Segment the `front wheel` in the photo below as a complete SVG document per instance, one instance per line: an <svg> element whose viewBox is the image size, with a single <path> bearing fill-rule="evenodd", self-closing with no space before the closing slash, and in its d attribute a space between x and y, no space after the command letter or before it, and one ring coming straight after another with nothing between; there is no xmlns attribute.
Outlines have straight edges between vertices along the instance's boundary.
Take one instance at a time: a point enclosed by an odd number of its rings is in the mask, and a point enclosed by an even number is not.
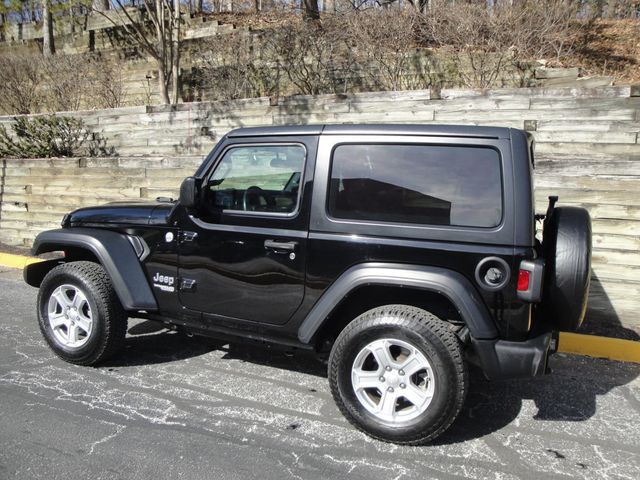
<svg viewBox="0 0 640 480"><path fill-rule="evenodd" d="M451 425L461 409L467 390L467 372L459 341L450 329L448 324L426 311L408 305L387 305L366 312L350 323L340 334L333 347L329 361L329 377L332 394L340 410L355 427L380 440L409 445L419 445L434 439Z"/></svg>
<svg viewBox="0 0 640 480"><path fill-rule="evenodd" d="M91 262L81 261L62 264L52 269L43 279L38 295L38 318L41 331L45 339L53 351L62 359L68 362L80 365L92 365L105 360L114 354L124 343L127 325L127 316L113 290L109 277L101 265Z"/></svg>

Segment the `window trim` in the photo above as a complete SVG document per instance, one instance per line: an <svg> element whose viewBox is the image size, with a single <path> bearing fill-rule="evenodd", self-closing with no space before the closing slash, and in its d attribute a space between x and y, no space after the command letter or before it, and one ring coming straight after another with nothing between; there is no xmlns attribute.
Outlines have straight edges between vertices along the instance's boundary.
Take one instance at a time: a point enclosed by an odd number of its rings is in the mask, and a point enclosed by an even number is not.
<svg viewBox="0 0 640 480"><path fill-rule="evenodd" d="M263 217L268 218L291 219L296 218L300 212L302 195L308 158L308 151L306 145L301 142L270 142L248 143L234 143L226 146L214 161L209 171L203 177L203 183L207 184L215 172L222 160L229 151L233 149L251 147L268 147L291 146L297 146L302 148L304 153L304 158L300 174L298 194L296 200L296 207L293 211L288 213L274 212L262 212L227 209L222 209L220 214L238 217ZM211 223L201 219L204 223Z"/></svg>
<svg viewBox="0 0 640 480"><path fill-rule="evenodd" d="M409 141L405 142L383 142L372 140L365 142L346 141L333 144L330 151L324 209L327 217L330 221L339 223L352 222L368 225L376 225L392 227L405 227L457 229L468 229L484 231L494 231L501 228L505 221L505 174L503 166L504 160L500 149L493 145L454 143L432 143L428 141L422 142ZM445 147L479 149L491 149L497 154L500 180L500 218L497 224L490 226L484 226L430 223L398 221L386 221L378 219L368 219L349 217L335 217L330 210L331 190L331 183L336 149L342 146L408 146L441 148Z"/></svg>

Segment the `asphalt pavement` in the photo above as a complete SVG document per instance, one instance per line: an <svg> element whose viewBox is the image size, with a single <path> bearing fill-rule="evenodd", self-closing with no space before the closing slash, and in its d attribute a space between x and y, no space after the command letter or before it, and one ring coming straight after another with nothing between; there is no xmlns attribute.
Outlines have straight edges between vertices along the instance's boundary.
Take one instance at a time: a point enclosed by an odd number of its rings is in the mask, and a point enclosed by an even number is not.
<svg viewBox="0 0 640 480"><path fill-rule="evenodd" d="M433 478L542 479L580 478L599 479L640 479L640 365L558 354L552 358L553 374L531 380L486 382L477 371L472 372L470 391L462 414L448 432L427 447L402 447L375 441L353 429L341 416L330 395L324 365L311 357L256 345L240 346L172 333L146 321L132 320L125 350L109 363L98 368L72 366L57 359L42 340L35 317L36 290L23 284L18 271L0 271L0 479L266 479L426 479Z"/></svg>

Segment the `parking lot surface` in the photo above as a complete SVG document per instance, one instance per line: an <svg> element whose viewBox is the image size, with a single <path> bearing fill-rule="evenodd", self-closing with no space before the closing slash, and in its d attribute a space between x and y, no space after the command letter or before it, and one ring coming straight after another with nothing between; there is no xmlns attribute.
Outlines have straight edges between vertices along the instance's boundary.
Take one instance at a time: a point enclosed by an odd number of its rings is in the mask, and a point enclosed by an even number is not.
<svg viewBox="0 0 640 480"><path fill-rule="evenodd" d="M463 412L450 430L429 447L402 447L375 441L353 429L341 416L330 395L323 364L309 356L253 345L240 346L168 332L147 321L131 321L125 351L100 368L78 367L61 362L46 346L38 330L35 312L36 290L23 284L19 271L0 272L0 479L255 479L374 479L485 478L489 479L546 478L640 479L640 365L558 354L552 358L553 374L541 378L489 383L472 370L470 390Z"/></svg>

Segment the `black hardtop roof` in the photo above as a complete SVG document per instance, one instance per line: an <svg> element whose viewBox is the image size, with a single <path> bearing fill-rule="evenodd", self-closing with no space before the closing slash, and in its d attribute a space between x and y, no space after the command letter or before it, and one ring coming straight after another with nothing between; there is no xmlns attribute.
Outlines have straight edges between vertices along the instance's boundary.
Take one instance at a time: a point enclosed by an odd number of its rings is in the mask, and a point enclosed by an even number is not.
<svg viewBox="0 0 640 480"><path fill-rule="evenodd" d="M510 128L500 127L475 126L463 125L430 125L408 124L337 124L335 125L286 125L280 126L246 127L233 130L226 135L230 137L290 136L303 135L343 135L347 134L358 135L398 135L451 136L485 138L510 138Z"/></svg>

